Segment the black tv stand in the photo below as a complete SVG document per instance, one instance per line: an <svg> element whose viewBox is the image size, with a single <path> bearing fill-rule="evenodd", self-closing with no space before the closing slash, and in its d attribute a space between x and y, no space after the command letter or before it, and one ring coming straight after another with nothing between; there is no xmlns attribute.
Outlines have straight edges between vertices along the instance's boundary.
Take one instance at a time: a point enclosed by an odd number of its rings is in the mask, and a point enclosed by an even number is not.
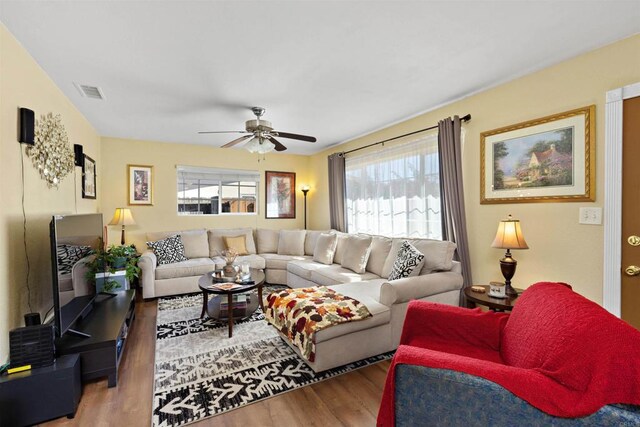
<svg viewBox="0 0 640 427"><path fill-rule="evenodd" d="M73 329L70 328L64 333L74 335L84 338L90 338L91 336L92 335Z"/></svg>
<svg viewBox="0 0 640 427"><path fill-rule="evenodd" d="M101 291L103 292L99 292L98 295L103 295L108 297L107 299L115 297L119 294L115 293L109 292ZM96 302L100 302L101 301L96 301ZM102 301L104 300L100 300Z"/></svg>
<svg viewBox="0 0 640 427"><path fill-rule="evenodd" d="M73 330L89 336L81 337L74 334L65 334L57 340L56 347L59 355L68 354L79 354L81 359L82 382L106 376L108 377L108 386L113 387L117 385L118 367L126 345L128 332L133 323L135 312L135 290L115 292L115 296L95 303L92 311L85 317L77 321L73 326Z"/></svg>

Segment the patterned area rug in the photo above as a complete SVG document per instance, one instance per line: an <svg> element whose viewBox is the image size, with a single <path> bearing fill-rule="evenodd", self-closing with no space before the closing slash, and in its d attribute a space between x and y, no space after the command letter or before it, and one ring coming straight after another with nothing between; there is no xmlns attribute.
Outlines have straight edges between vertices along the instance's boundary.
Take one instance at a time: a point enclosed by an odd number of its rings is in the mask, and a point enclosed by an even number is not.
<svg viewBox="0 0 640 427"><path fill-rule="evenodd" d="M228 325L208 318L199 319L202 306L202 294L185 295L158 299L158 308L156 334L155 369L152 424L156 426L179 426L213 416L357 369L392 357L392 352L370 358L317 374L307 366L279 336L273 327L267 324L260 308L248 319L234 324L233 337L228 339ZM269 286L264 291L265 295L277 288Z"/></svg>

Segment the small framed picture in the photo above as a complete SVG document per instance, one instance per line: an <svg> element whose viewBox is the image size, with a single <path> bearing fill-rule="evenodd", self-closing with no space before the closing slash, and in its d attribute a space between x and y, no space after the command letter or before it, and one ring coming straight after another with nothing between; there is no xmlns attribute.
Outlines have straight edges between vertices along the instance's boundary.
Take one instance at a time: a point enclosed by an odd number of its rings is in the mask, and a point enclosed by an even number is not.
<svg viewBox="0 0 640 427"><path fill-rule="evenodd" d="M128 165L128 205L153 205L153 166L143 165Z"/></svg>
<svg viewBox="0 0 640 427"><path fill-rule="evenodd" d="M512 203L562 202L586 202L595 200L595 105L585 107L481 133L481 204Z"/></svg>
<svg viewBox="0 0 640 427"><path fill-rule="evenodd" d="M268 219L285 218L290 219L295 218L296 211L295 190L295 173L287 172L266 171L266 202L265 217Z"/></svg>
<svg viewBox="0 0 640 427"><path fill-rule="evenodd" d="M82 170L82 198L89 199L96 199L96 164L94 160L88 156L84 154L84 158Z"/></svg>

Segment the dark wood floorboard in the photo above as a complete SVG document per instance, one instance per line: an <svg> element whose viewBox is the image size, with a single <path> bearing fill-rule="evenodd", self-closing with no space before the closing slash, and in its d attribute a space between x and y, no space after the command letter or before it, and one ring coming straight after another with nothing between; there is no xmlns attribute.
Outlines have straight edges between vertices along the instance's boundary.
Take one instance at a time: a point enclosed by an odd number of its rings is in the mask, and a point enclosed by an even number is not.
<svg viewBox="0 0 640 427"><path fill-rule="evenodd" d="M194 424L201 426L245 427L250 426L278 427L299 426L374 426L390 361L385 361L334 378L305 387L204 420ZM106 378L85 384L81 401L75 419L60 418L44 425L77 426L151 426L152 387L154 370L155 330L157 301L139 301L136 307L136 320L128 338L127 346L121 362L117 387L108 389Z"/></svg>

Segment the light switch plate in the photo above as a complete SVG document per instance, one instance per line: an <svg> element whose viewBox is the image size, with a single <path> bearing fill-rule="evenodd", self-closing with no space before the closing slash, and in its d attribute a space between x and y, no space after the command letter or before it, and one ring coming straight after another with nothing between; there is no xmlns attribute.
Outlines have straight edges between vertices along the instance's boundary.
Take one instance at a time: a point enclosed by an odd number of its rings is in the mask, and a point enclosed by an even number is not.
<svg viewBox="0 0 640 427"><path fill-rule="evenodd" d="M579 209L579 223L581 224L598 225L602 225L602 208L596 207L583 207Z"/></svg>

